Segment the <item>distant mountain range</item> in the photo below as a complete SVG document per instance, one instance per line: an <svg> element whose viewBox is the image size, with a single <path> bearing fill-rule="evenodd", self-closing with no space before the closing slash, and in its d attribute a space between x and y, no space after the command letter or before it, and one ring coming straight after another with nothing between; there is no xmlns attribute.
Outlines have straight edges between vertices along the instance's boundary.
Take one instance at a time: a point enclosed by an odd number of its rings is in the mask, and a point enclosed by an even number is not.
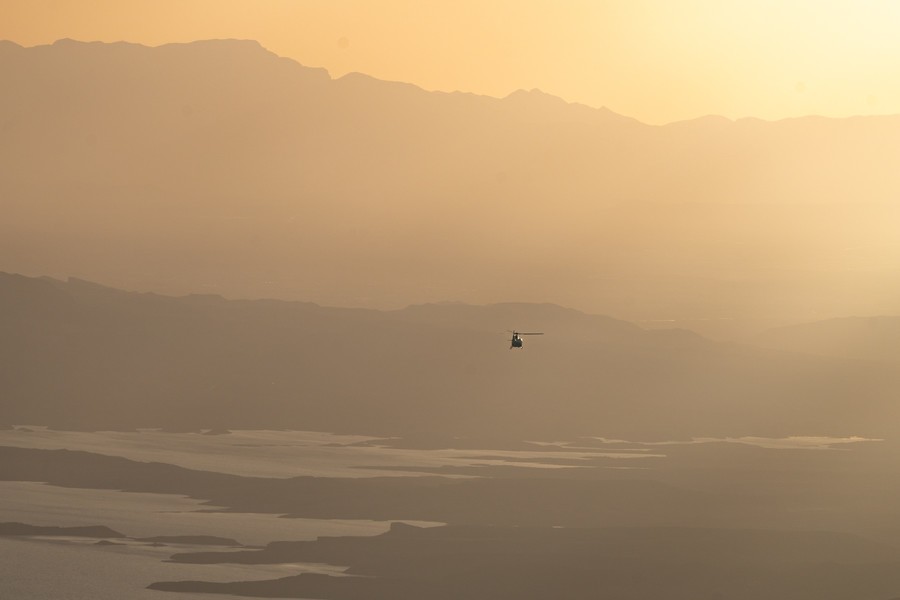
<svg viewBox="0 0 900 600"><path fill-rule="evenodd" d="M895 362L900 360L900 316L878 316L876 317L852 317L826 320L780 327L771 329L757 336L754 341L762 346L796 352L819 355Z"/></svg>
<svg viewBox="0 0 900 600"><path fill-rule="evenodd" d="M547 304L425 305L392 311L328 308L308 303L265 300L232 302L213 295L176 297L122 291L75 279L66 281L0 273L0 424L35 424L84 429L156 427L184 430L207 428L285 428L359 433L451 442L455 438L553 441L591 435L622 439L687 439L693 437L820 435L890 437L900 375L890 364L792 354L712 342L685 330L645 331L629 323ZM528 339L522 350L508 350L508 328L544 331L547 335Z"/></svg>
<svg viewBox="0 0 900 600"><path fill-rule="evenodd" d="M501 99L458 93L440 93L353 73L333 80L327 72L281 58L250 41L220 40L150 47L61 40L52 45L27 48L0 41L0 210L0 269L31 274L74 275L132 289L153 289L168 293L211 292L233 297L275 297L349 306L387 307L449 299L471 302L549 301L630 319L699 318L718 324L730 319L890 313L895 310L889 272L900 255L895 239L900 193L895 157L900 156L900 117L828 119L814 117L773 122L711 118L651 127L606 110L571 104L537 90L519 91Z"/></svg>

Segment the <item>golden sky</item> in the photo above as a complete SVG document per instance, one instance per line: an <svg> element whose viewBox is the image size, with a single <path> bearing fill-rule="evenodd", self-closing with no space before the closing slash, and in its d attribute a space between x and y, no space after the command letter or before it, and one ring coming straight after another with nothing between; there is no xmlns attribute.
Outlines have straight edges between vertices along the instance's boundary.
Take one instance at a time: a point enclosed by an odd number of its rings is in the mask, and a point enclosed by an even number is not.
<svg viewBox="0 0 900 600"><path fill-rule="evenodd" d="M129 41L152 45L212 38L251 38L279 54L308 65L326 67L334 77L355 70L380 78L414 83L429 90L460 90L501 97L518 88L538 88L571 101L608 108L653 124L717 114L733 118L748 116L775 119L812 114L831 116L900 113L900 0L245 0L0 0L0 37L29 47L67 37L80 40Z"/></svg>

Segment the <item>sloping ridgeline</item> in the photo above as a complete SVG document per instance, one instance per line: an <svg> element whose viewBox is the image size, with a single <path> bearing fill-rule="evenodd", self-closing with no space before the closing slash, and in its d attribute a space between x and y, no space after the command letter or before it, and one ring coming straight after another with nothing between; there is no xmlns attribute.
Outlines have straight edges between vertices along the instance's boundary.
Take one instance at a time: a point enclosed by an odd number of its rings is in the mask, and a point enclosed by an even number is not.
<svg viewBox="0 0 900 600"><path fill-rule="evenodd" d="M328 308L300 302L226 300L213 296L174 297L120 291L81 281L0 275L0 395L0 424L46 424L63 428L286 428L447 439L457 436L550 440L591 434L628 439L668 439L703 436L859 435L876 438L889 437L898 381L896 370L877 363L790 354L711 342L685 331L646 331L624 322L549 305L426 305L391 311ZM543 329L548 335L528 340L523 350L508 351L506 328Z"/></svg>

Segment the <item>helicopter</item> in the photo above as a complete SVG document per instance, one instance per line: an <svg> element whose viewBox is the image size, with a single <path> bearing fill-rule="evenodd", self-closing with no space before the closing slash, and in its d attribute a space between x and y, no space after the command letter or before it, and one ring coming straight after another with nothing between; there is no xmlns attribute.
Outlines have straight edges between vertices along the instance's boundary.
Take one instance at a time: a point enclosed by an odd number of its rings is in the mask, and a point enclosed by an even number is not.
<svg viewBox="0 0 900 600"><path fill-rule="evenodd" d="M543 332L520 332L508 330L512 334L511 343L510 349L523 347L523 341L520 336L529 335L543 335Z"/></svg>

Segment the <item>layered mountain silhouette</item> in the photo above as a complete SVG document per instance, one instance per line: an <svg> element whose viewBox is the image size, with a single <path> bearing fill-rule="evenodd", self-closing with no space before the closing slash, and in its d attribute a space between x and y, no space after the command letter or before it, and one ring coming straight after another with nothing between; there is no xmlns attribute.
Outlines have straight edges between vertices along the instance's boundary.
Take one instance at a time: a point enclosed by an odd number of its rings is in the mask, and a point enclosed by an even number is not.
<svg viewBox="0 0 900 600"><path fill-rule="evenodd" d="M757 336L754 341L762 346L803 353L871 360L878 360L895 362L900 360L900 316L877 316L875 317L853 317L832 319L799 324L770 329Z"/></svg>
<svg viewBox="0 0 900 600"><path fill-rule="evenodd" d="M64 281L4 274L0 278L0 423L43 424L66 428L293 428L445 440L458 436L519 440L571 439L578 434L628 439L684 439L692 436L817 435L888 437L900 376L891 365L769 351L710 341L686 331L647 331L626 322L551 305L505 304L482 306L451 304L415 306L395 311L329 308L307 303L265 300L239 301L213 296L174 297L118 290L79 280ZM547 335L529 339L522 350L508 350L510 329L546 331Z"/></svg>
<svg viewBox="0 0 900 600"><path fill-rule="evenodd" d="M502 98L435 92L354 73L338 78L274 54L252 41L216 40L151 47L63 40L31 49L0 40L0 429L29 424L88 430L153 427L223 436L248 428L307 430L382 436L353 445L398 453L397 477L253 477L175 466L194 441L221 441L185 433L180 451L152 453L154 463L114 456L123 450L97 444L97 452L0 446L0 480L96 490L114 490L190 496L217 510L317 519L408 520L447 524L427 529L396 523L382 536L273 542L255 549L177 554L174 565L324 563L348 567L349 578L313 573L256 581L157 581L153 590L331 598L568 597L596 594L625 598L890 598L900 590L897 457L900 330L897 317L829 318L896 313L899 116L842 119L730 120L714 116L658 127L530 89ZM4 544L63 544L71 536L121 538L118 543L238 545L233 538L193 532L129 539L104 525L69 527L39 504L31 524L0 523ZM478 449L478 461L412 466L398 457L425 448ZM19 426L4 437L12 444L64 444L67 434ZM507 449L556 449L537 469ZM511 351L508 330L546 332ZM736 343L713 340L803 320ZM103 563L121 549L79 545L83 552L102 552Z"/></svg>
<svg viewBox="0 0 900 600"><path fill-rule="evenodd" d="M654 128L608 111L565 102L537 90L516 92L502 99L459 93L440 93L353 73L339 78L270 53L253 41L220 40L150 47L61 40L52 45L29 48L0 42L0 159L5 165L0 180L0 269L35 275L74 275L123 287L179 294L209 292L234 297L277 297L338 305L388 308L455 298L478 304L502 301L548 301L630 319L690 318L710 331L732 327L732 320L890 313L890 284L884 270L898 257L894 240L898 192L894 158L900 153L900 116L833 120L813 117L775 122L706 118Z"/></svg>

